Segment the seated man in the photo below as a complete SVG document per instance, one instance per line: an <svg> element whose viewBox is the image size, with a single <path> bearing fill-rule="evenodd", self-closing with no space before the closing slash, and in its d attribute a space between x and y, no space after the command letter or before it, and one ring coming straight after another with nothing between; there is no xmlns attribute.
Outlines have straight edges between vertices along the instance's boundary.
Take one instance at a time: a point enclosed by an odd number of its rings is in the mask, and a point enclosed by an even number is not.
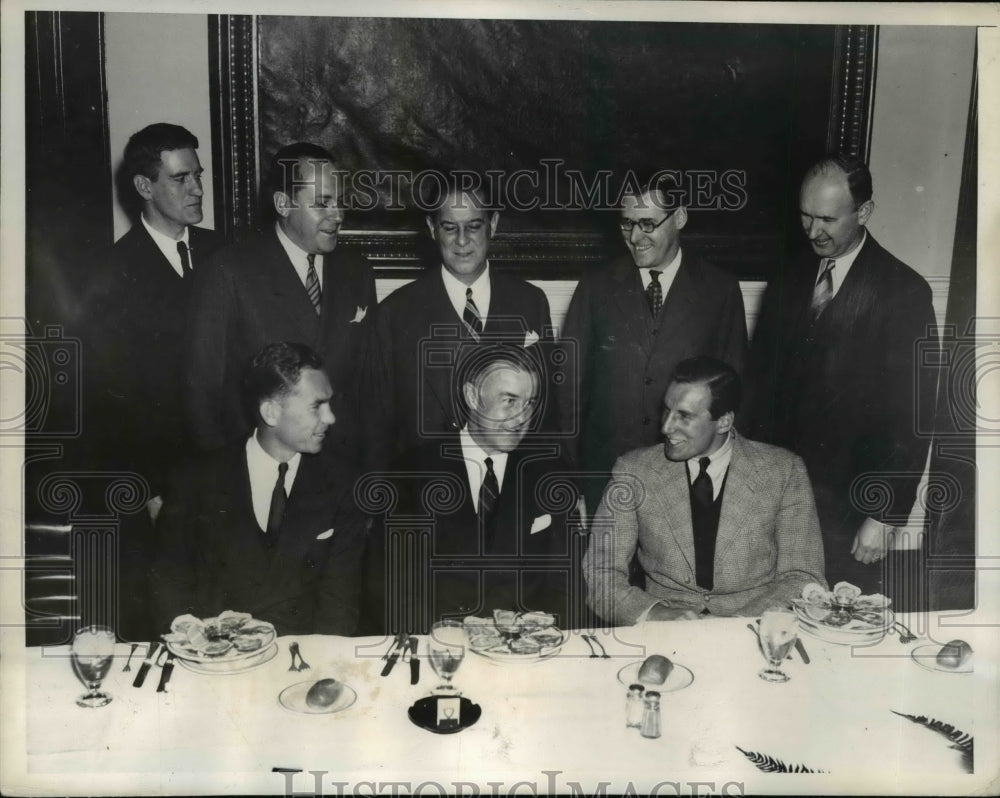
<svg viewBox="0 0 1000 798"><path fill-rule="evenodd" d="M198 617L213 616L226 609L248 612L275 625L279 635L319 633L349 635L356 631L359 612L359 567L364 548L366 521L353 502L355 475L349 466L321 449L327 429L336 422L329 405L332 390L319 356L303 344L275 343L264 347L252 360L244 376L245 395L256 416L256 427L249 439L205 456L178 472L167 494L157 528L159 541L152 578L154 614L163 632L175 616L188 612Z"/></svg>
<svg viewBox="0 0 1000 798"><path fill-rule="evenodd" d="M618 625L707 614L756 616L772 604L787 605L810 582L824 583L822 541L812 492L802 459L786 450L741 438L732 425L742 392L739 377L730 366L713 358L697 357L682 361L675 369L665 395L662 428L665 444L634 450L619 458L594 520L583 565L590 607L605 621ZM635 557L645 585L629 584L629 563Z"/></svg>
<svg viewBox="0 0 1000 798"><path fill-rule="evenodd" d="M568 601L578 558L572 551L566 518L576 505L576 495L556 444L525 440L539 401L540 374L532 350L513 345L471 344L462 354L455 379L464 399L467 422L449 437L426 442L398 458L390 470L391 489L381 492L396 497L378 533L372 536L366 582L370 591L371 631L423 633L440 617L491 616L494 609L552 612L564 628L577 621ZM375 473L358 494L374 496L383 478Z"/></svg>

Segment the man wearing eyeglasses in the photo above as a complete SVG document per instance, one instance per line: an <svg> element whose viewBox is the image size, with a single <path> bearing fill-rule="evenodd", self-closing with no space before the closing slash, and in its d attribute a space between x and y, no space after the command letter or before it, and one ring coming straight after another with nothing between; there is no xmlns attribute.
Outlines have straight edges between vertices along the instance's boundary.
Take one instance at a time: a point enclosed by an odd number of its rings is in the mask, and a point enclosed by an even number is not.
<svg viewBox="0 0 1000 798"><path fill-rule="evenodd" d="M615 460L629 450L654 444L658 441L660 405L673 369L681 360L698 355L714 356L741 371L748 343L742 295L736 278L681 248L680 231L688 224L688 210L654 182L633 193L623 195L619 225L628 254L584 274L575 290L560 337L575 344L567 347L569 372L560 396L560 416L564 431L572 436L568 451L578 467L589 474L582 485L589 509L596 507Z"/></svg>

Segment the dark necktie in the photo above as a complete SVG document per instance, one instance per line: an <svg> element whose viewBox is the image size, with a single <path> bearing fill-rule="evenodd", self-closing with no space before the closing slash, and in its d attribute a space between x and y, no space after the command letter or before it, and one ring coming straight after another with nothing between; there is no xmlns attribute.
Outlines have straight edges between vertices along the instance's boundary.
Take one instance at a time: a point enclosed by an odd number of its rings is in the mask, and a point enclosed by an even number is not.
<svg viewBox="0 0 1000 798"><path fill-rule="evenodd" d="M306 279L306 289L317 314L321 314L321 290L317 274L314 263L315 259L315 254L309 253L307 257L308 261L308 267Z"/></svg>
<svg viewBox="0 0 1000 798"><path fill-rule="evenodd" d="M483 324L481 315L473 299L473 292L471 286L466 289L466 301L463 316L463 320L470 332L473 338L478 342L483 331Z"/></svg>
<svg viewBox="0 0 1000 798"><path fill-rule="evenodd" d="M272 493L266 531L268 538L269 544L273 545L274 536L279 532L285 509L287 500L285 488L285 478L288 468L288 462L283 462L278 464L278 477Z"/></svg>
<svg viewBox="0 0 1000 798"><path fill-rule="evenodd" d="M650 269L650 274L651 280L647 288L647 296L650 308L654 319L658 317L663 304L662 293L662 287L659 281L660 271L654 269Z"/></svg>
<svg viewBox="0 0 1000 798"><path fill-rule="evenodd" d="M493 466L493 462L492 458L488 457L484 460L487 470L484 479L480 488L479 497L479 515L484 524L490 519L496 507L499 495L499 488L498 481Z"/></svg>
<svg viewBox="0 0 1000 798"><path fill-rule="evenodd" d="M828 258L821 261L821 272L815 284L811 306L814 318L818 318L829 303L833 297L833 286L832 271L836 263L834 259Z"/></svg>
<svg viewBox="0 0 1000 798"><path fill-rule="evenodd" d="M691 485L695 553L695 571L697 585L709 590L713 589L714 553L717 530L710 522L713 512L713 485L707 469L711 461L709 457L699 458L700 471Z"/></svg>
<svg viewBox="0 0 1000 798"><path fill-rule="evenodd" d="M183 273L183 277L186 277L190 275L192 271L192 266L189 254L189 248L184 241L177 241L177 250L180 256Z"/></svg>

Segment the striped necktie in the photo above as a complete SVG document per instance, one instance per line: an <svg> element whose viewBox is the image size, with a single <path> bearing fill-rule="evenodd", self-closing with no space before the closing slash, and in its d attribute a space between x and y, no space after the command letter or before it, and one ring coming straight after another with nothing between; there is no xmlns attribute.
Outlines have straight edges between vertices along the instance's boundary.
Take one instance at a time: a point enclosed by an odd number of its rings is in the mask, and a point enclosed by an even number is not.
<svg viewBox="0 0 1000 798"><path fill-rule="evenodd" d="M478 342L483 332L483 321L478 309L473 299L473 292L471 286L466 289L466 301L463 316L463 320L473 338Z"/></svg>
<svg viewBox="0 0 1000 798"><path fill-rule="evenodd" d="M315 254L309 252L308 257L308 267L306 279L306 289L317 314L321 314L321 290L317 273L314 264L315 258Z"/></svg>
<svg viewBox="0 0 1000 798"><path fill-rule="evenodd" d="M815 284L811 306L814 319L818 318L822 313L833 297L833 286L832 271L836 263L835 259L827 258L821 262L821 272Z"/></svg>

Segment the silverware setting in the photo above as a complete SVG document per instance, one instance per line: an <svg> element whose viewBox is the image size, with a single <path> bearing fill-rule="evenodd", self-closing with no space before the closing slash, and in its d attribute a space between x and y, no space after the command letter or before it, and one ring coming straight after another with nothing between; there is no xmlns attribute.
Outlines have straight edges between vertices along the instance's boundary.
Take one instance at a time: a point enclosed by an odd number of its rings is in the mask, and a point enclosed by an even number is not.
<svg viewBox="0 0 1000 798"><path fill-rule="evenodd" d="M122 670L124 672L131 672L131 667L130 662L138 646L138 643L132 643L130 653L126 662Z"/></svg>
<svg viewBox="0 0 1000 798"><path fill-rule="evenodd" d="M595 635L587 635L583 635L585 639L589 638L588 645L591 641L595 647L596 645L600 652L599 655L595 653L591 656L603 658L610 658L603 645ZM592 647L592 653L594 650L593 646Z"/></svg>
<svg viewBox="0 0 1000 798"><path fill-rule="evenodd" d="M591 653L590 652L589 658L599 658L599 656L591 643L588 635L582 634L582 639L586 642Z"/></svg>
<svg viewBox="0 0 1000 798"><path fill-rule="evenodd" d="M152 666L158 650L161 644L155 642L150 644L146 656L141 665L133 682L133 687L140 688L143 684L149 670Z"/></svg>
<svg viewBox="0 0 1000 798"><path fill-rule="evenodd" d="M388 676L398 660L407 648L409 643L407 634L401 632L397 634L393 645L387 653L387 661L381 672L381 676Z"/></svg>
<svg viewBox="0 0 1000 798"><path fill-rule="evenodd" d="M172 675L174 664L175 655L164 647L164 651L167 651L167 655L162 665L162 669L160 679L156 691L159 692L167 692L167 685Z"/></svg>
<svg viewBox="0 0 1000 798"><path fill-rule="evenodd" d="M291 656L291 664L288 671L302 671L310 668L309 664L304 659L301 655L298 642L293 642L289 644L289 649ZM296 665L296 657L298 660L299 665Z"/></svg>
<svg viewBox="0 0 1000 798"><path fill-rule="evenodd" d="M916 640L916 636L908 628L908 627L901 622L896 620L890 630L895 630L899 635L900 642L906 644Z"/></svg>

